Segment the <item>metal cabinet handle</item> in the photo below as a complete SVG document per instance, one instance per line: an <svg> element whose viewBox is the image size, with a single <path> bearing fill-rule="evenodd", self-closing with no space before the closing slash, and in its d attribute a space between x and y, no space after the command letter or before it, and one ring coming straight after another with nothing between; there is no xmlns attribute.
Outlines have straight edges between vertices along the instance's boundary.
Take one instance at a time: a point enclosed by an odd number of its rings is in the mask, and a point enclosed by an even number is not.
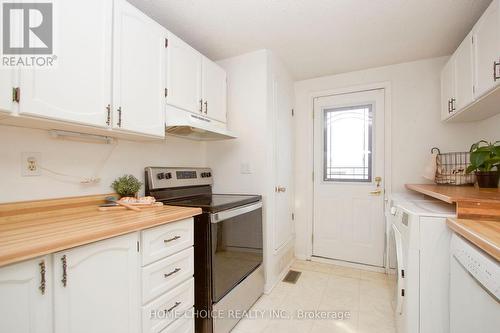
<svg viewBox="0 0 500 333"><path fill-rule="evenodd" d="M452 112L455 111L456 111L456 106L455 104L456 100L457 99L453 98L451 100L451 106Z"/></svg>
<svg viewBox="0 0 500 333"><path fill-rule="evenodd" d="M181 271L181 268L177 268L172 271L172 272L164 274L164 278L166 278Z"/></svg>
<svg viewBox="0 0 500 333"><path fill-rule="evenodd" d="M451 113L452 112L451 109L451 99L449 99L448 102L448 112Z"/></svg>
<svg viewBox="0 0 500 333"><path fill-rule="evenodd" d="M202 113L203 113L203 101L201 98L199 101L200 105L199 112Z"/></svg>
<svg viewBox="0 0 500 333"><path fill-rule="evenodd" d="M368 192L372 195L381 195L383 191L382 189L378 189L376 190Z"/></svg>
<svg viewBox="0 0 500 333"><path fill-rule="evenodd" d="M500 75L497 73L499 72L498 68L500 65L500 61L498 62L495 61L493 67L493 76L495 83L499 78L500 80Z"/></svg>
<svg viewBox="0 0 500 333"><path fill-rule="evenodd" d="M182 237L180 236L178 236L178 235L174 237L169 239L164 240L164 242L165 244L179 239Z"/></svg>
<svg viewBox="0 0 500 333"><path fill-rule="evenodd" d="M39 289L40 290L42 295L46 294L45 293L46 287L46 266L44 261L42 261L39 263L41 279Z"/></svg>
<svg viewBox="0 0 500 333"><path fill-rule="evenodd" d="M106 107L107 116L106 117L106 124L109 126L111 123L111 106L109 103Z"/></svg>
<svg viewBox="0 0 500 333"><path fill-rule="evenodd" d="M118 119L117 126L120 127L122 126L122 111L121 106L117 109L118 115Z"/></svg>
<svg viewBox="0 0 500 333"><path fill-rule="evenodd" d="M173 306L168 309L165 309L164 312L165 314L172 311L173 310L178 307L181 303L182 302L176 302Z"/></svg>
<svg viewBox="0 0 500 333"><path fill-rule="evenodd" d="M61 281L63 285L63 287L66 287L67 285L67 259L66 255L63 255L61 258L63 272L62 275L62 279Z"/></svg>
<svg viewBox="0 0 500 333"><path fill-rule="evenodd" d="M208 102L206 101L204 102L205 108L205 114L209 113L208 112Z"/></svg>

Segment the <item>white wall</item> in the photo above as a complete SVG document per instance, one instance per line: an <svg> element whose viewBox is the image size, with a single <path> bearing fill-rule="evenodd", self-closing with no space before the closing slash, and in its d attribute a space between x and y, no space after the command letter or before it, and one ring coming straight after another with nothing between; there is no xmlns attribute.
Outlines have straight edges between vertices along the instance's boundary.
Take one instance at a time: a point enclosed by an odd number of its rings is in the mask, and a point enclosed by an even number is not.
<svg viewBox="0 0 500 333"><path fill-rule="evenodd" d="M145 143L124 141L119 141L116 147L109 145L58 140L50 138L47 131L5 126L0 126L0 202L20 201L95 194L112 193L110 185L115 178L124 174L132 174L144 182L144 166L205 166L205 148L203 143L168 137L166 142ZM41 162L42 166L60 173L73 175L77 177L64 177L52 174L44 170L41 176L33 177L21 177L21 152L38 152L42 153ZM102 178L99 184L83 185L79 183L79 178L98 176ZM109 159L105 161L108 155Z"/></svg>
<svg viewBox="0 0 500 333"><path fill-rule="evenodd" d="M431 59L318 78L296 82L295 86L296 108L296 174L296 256L303 258L307 257L310 243L310 232L308 228L312 222L312 210L313 190L311 178L312 168L312 132L313 126L311 114L312 110L311 94L323 91L364 85L383 82L390 82L391 87L392 101L386 101L386 105L391 105L392 111L391 139L392 158L390 162L392 169L392 192L404 191L404 183L424 183L421 173L428 160L431 147L438 146L442 152L451 151L467 151L472 143L482 138L500 139L500 115L482 122L459 124L447 124L440 122L440 72L448 57Z"/></svg>
<svg viewBox="0 0 500 333"><path fill-rule="evenodd" d="M219 61L220 65L226 69L228 80L228 127L238 135L238 140L233 140L207 143L207 163L213 169L214 179L214 191L221 193L236 193L259 194L263 196L264 254L264 263L266 275L266 291L272 287L285 267L293 258L293 241L281 251L276 252L273 248L274 214L274 199L273 146L273 120L270 86L270 72L274 66L274 58L268 50L261 50ZM242 171L242 167L249 167L249 173ZM292 88L292 80L288 83Z"/></svg>

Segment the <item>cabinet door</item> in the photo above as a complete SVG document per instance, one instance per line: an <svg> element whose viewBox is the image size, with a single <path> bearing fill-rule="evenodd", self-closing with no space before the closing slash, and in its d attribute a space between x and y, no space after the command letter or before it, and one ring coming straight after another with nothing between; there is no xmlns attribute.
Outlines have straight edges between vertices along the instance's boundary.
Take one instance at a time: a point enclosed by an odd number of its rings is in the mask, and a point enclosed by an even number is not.
<svg viewBox="0 0 500 333"><path fill-rule="evenodd" d="M207 58L203 56L202 69L202 85L203 113L208 117L221 122L226 123L226 92L227 88L226 79L226 74L225 70L215 63Z"/></svg>
<svg viewBox="0 0 500 333"><path fill-rule="evenodd" d="M469 34L461 44L455 53L454 60L455 58L455 76L454 80L455 82L456 100L453 106L456 112L471 104L474 98L473 93L473 88L474 84L473 79L473 57L472 38L472 34Z"/></svg>
<svg viewBox="0 0 500 333"><path fill-rule="evenodd" d="M164 137L165 131L165 58L166 30L146 15L124 0L116 0L115 4L114 17L114 52L113 101L114 107L113 128L160 137Z"/></svg>
<svg viewBox="0 0 500 333"><path fill-rule="evenodd" d="M0 113L9 113L13 111L13 98L14 78L14 69L5 69L1 68L0 71Z"/></svg>
<svg viewBox="0 0 500 333"><path fill-rule="evenodd" d="M107 127L107 105L111 103L111 66L112 0L88 0L86 1L58 1L54 11L56 27L54 37L54 50L57 60L54 68L36 69L21 69L20 82L21 90L20 113L40 117L89 125L101 127Z"/></svg>
<svg viewBox="0 0 500 333"><path fill-rule="evenodd" d="M137 250L137 243L138 237L135 233L90 244L54 254L54 273L55 333L107 333L111 332L130 333L139 332L139 315L140 311L139 292L139 258Z"/></svg>
<svg viewBox="0 0 500 333"><path fill-rule="evenodd" d="M202 58L201 54L174 35L169 32L167 52L167 86L168 90L167 103L173 106L192 112L201 112L202 105L201 96L201 78Z"/></svg>
<svg viewBox="0 0 500 333"><path fill-rule="evenodd" d="M500 62L500 0L494 0L477 23L473 30L475 58L475 94L476 98L480 97L489 91L500 83L500 79L495 79L495 73L494 68L496 63ZM496 77L499 77L500 68L496 65Z"/></svg>
<svg viewBox="0 0 500 333"><path fill-rule="evenodd" d="M452 115L451 101L455 95L455 78L454 80L455 72L455 60L453 55L448 61L443 69L441 73L441 100L442 104L441 109L441 119L444 120L448 118Z"/></svg>
<svg viewBox="0 0 500 333"><path fill-rule="evenodd" d="M19 263L0 268L0 332L17 333L52 333L52 302L51 265L50 257L44 257Z"/></svg>

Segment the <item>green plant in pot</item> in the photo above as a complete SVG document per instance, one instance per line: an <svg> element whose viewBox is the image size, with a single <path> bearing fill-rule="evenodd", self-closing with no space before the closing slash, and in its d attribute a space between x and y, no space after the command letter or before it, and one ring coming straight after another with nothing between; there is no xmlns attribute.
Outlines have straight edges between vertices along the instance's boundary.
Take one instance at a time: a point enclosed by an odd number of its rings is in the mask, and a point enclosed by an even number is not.
<svg viewBox="0 0 500 333"><path fill-rule="evenodd" d="M475 172L478 185L481 188L497 188L500 175L500 140L492 143L482 140L471 146L470 153L470 159L471 165L468 166L467 173Z"/></svg>
<svg viewBox="0 0 500 333"><path fill-rule="evenodd" d="M118 178L113 182L111 186L117 194L121 197L136 197L138 192L143 184L137 178L132 175L125 175Z"/></svg>

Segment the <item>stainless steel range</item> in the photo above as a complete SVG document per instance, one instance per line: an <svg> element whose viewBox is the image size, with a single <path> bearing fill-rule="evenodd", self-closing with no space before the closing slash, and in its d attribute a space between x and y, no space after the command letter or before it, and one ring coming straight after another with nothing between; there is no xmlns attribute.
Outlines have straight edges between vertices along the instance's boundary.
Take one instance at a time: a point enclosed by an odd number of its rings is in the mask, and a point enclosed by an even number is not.
<svg viewBox="0 0 500 333"><path fill-rule="evenodd" d="M195 217L194 229L195 269L195 297L196 333L227 333L239 322L232 311L248 310L262 294L264 289L262 219L262 201L260 195L212 194L212 170L207 168L189 168L149 167L145 169L146 183L146 194L154 197L165 204L181 206L200 207L204 213Z"/></svg>

